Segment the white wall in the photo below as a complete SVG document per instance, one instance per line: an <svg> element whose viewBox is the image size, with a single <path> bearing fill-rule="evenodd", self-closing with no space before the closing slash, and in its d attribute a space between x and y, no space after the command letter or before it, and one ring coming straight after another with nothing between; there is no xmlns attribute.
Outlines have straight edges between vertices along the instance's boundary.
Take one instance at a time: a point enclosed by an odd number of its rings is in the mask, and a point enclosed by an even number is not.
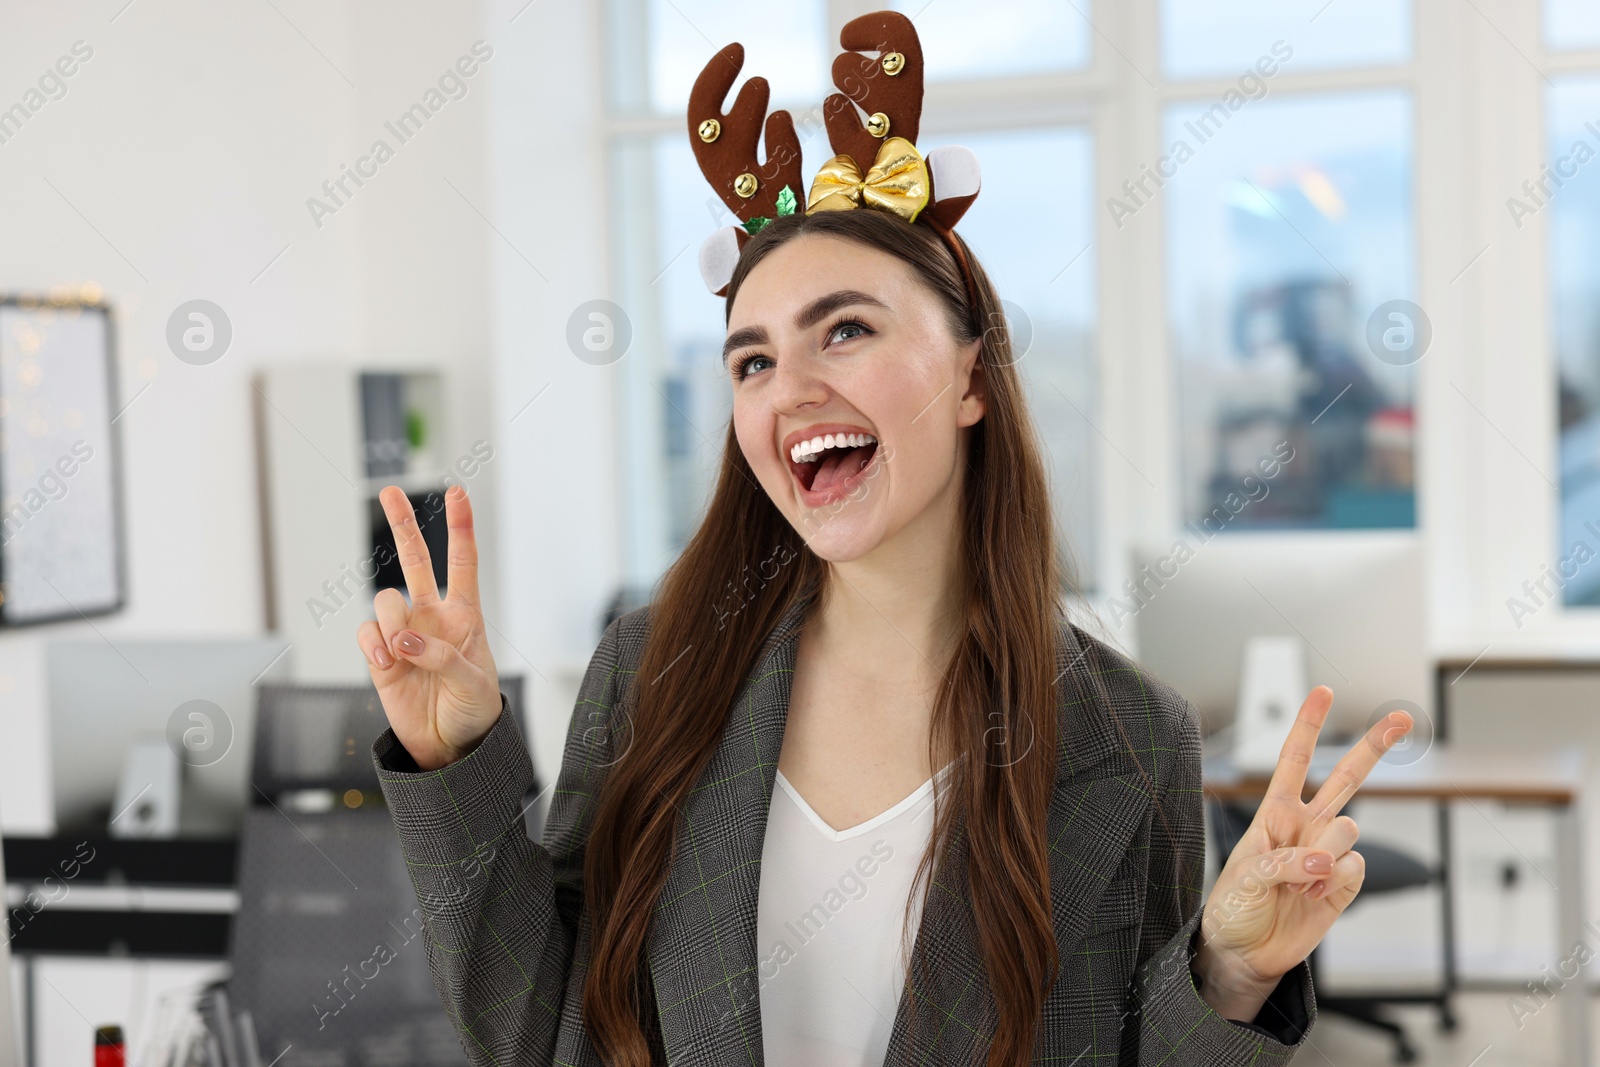
<svg viewBox="0 0 1600 1067"><path fill-rule="evenodd" d="M98 283L116 310L121 403L137 398L120 420L126 488L129 607L117 616L0 634L0 721L15 768L0 778L0 810L13 833L48 828L42 644L56 638L253 635L263 629L266 610L250 409L252 373L271 364L315 360L355 366L428 359L450 370L451 419L463 444L483 436L496 446L490 477L474 484L486 600L500 669L528 674L536 707L551 710L557 741L571 708L567 691L595 645L595 621L617 573L613 383L627 364L597 369L567 351L564 324L579 303L608 294L603 257L606 218L598 143L598 5L407 5L282 3L241 10L181 1L157 5L83 4L16 11L0 44L0 100L19 100L37 75L82 39L94 54L0 151L0 196L14 206L0 250L0 288L21 292ZM164 345L165 320L176 304L199 296L220 303L235 327L231 349L216 363L198 368L177 360ZM452 100L404 146L384 128L480 38L495 50L459 100ZM382 136L396 152L334 215L315 223L305 203ZM538 488L515 493L502 515L499 485ZM531 108L528 100L560 100L561 107Z"/></svg>
<svg viewBox="0 0 1600 1067"><path fill-rule="evenodd" d="M501 521L500 588L516 592L504 609L504 639L494 645L501 672L520 671L532 685L535 758L547 781L553 781L579 678L598 640L597 619L620 574L620 519L617 512L618 434L614 388L633 356L603 368L580 361L567 346L566 325L575 308L591 299L616 299L607 279L608 193L648 197L650 190L621 176L607 179L601 147L600 3L559 3L495 0L486 16L498 50L491 143L496 226L505 236L490 244L493 269L494 428L509 443L498 476L506 489Z"/></svg>
<svg viewBox="0 0 1600 1067"><path fill-rule="evenodd" d="M18 9L0 42L0 101L19 100L37 76L81 39L94 53L12 140L0 146L0 197L13 206L0 247L0 289L29 292L96 282L116 310L121 403L137 397L120 420L127 507L128 609L90 622L0 633L0 721L18 766L0 779L0 810L13 833L45 828L47 784L23 771L44 762L42 642L58 638L249 635L261 632L266 611L250 412L252 373L273 364L315 360L357 366L426 359L450 371L451 419L464 443L484 436L496 446L491 478L472 484L490 619L501 669L556 679L582 668L594 646L594 622L617 573L613 383L627 365L596 369L567 351L564 324L577 304L608 293L603 255L606 217L599 155L598 4L395 5L355 0L327 7L293 0L243 10L181 1L159 5L104 3ZM199 296L221 304L235 327L231 349L216 363L198 368L175 359L164 343L166 317L178 303ZM414 139L401 146L385 127L481 38L495 53ZM305 202L381 137L397 151L339 210L316 225ZM497 487L529 485L501 515ZM518 548L502 562L501 537Z"/></svg>
<svg viewBox="0 0 1600 1067"><path fill-rule="evenodd" d="M266 613L251 417L251 374L274 363L312 359L358 366L399 358L435 362L451 374L451 420L468 440L482 432L490 407L489 228L462 197L492 215L487 146L492 60L405 146L383 129L480 38L493 39L478 5L383 5L356 0L331 6L295 1L240 7L187 2L130 5L117 2L15 9L0 46L0 100L18 100L42 71L80 39L93 49L60 99L49 102L0 151L0 199L12 206L0 252L0 287L21 292L98 282L116 311L122 418L129 603L124 613L91 621L0 634L0 719L14 770L0 777L0 810L13 833L48 827L48 783L30 771L47 764L41 646L54 638L251 635L263 631ZM214 364L193 367L176 359L164 343L165 318L178 303L198 296L220 304L234 325L232 348ZM305 202L381 137L396 147L395 156L334 215L315 224ZM472 485L490 565L496 552L495 486L486 479Z"/></svg>
<svg viewBox="0 0 1600 1067"><path fill-rule="evenodd" d="M558 67L583 57L542 39L541 19L586 19L589 5L536 5L512 25L518 5L290 1L226 6L190 0L11 5L0 42L0 108L19 100L43 71L81 39L94 54L0 151L0 202L8 207L0 251L0 289L25 292L97 282L116 311L122 419L129 605L119 615L0 634L0 735L5 738L0 807L7 833L43 833L50 827L43 643L56 639L210 638L262 634L266 617L250 376L273 364L312 360L362 367L393 360L433 362L449 373L449 420L465 443L483 436L497 447L486 477L472 481L489 617L506 636L495 643L503 671L528 670L505 645L520 647L540 666L585 653L582 638L613 566L608 533L576 530L559 516L582 507L596 528L608 529L613 516L588 504L605 480L605 447L587 453L594 469L576 469L570 493L516 455L559 443L558 430L597 430L585 405L609 411L601 379L559 385L539 403L548 424L527 416L509 427L519 389L588 367L556 353L561 331L534 327L597 287L552 251L585 246L579 220L557 205L568 184L550 175L537 202L527 202L538 153L526 107L499 113L491 104L497 79L535 77L570 85ZM221 304L235 329L230 351L207 367L182 363L165 346L165 321L175 305L196 297ZM384 129L481 38L496 51L480 72L403 147ZM315 225L305 201L383 136L397 151L336 214ZM566 506L526 500L510 516L520 561L502 563L499 482L539 477ZM46 1018L50 1063L90 1063L87 1024L65 1009ZM494 230L500 229L557 282L549 294ZM495 127L513 130L511 153L491 166L490 137ZM508 580L536 593L505 622ZM117 1017L116 996L93 1003L96 1022ZM511 63L546 64L540 71L505 71ZM542 542L532 529L559 526Z"/></svg>

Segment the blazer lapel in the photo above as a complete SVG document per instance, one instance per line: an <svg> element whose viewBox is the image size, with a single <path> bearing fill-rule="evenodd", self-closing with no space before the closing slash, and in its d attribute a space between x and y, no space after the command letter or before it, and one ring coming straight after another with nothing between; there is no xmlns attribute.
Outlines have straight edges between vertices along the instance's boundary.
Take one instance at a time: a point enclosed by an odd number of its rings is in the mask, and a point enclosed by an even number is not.
<svg viewBox="0 0 1600 1067"><path fill-rule="evenodd" d="M798 636L809 599L791 605L770 636L732 708L717 750L686 804L647 951L669 1062L685 1066L763 1063L756 928L760 871L766 824L786 722ZM1144 773L1105 716L1104 701L1084 701L1081 685L1093 683L1092 655L1063 623L1057 654L1058 770L1049 815L1052 912L1059 956L1065 960L1107 908L1130 909L1134 902L1106 903L1145 807L1129 801L1130 791L1144 792ZM954 845L935 871L913 951L911 973L895 1017L886 1063L957 1062L988 1043L993 1033L993 1001L983 969L967 884L968 843L963 824L957 823Z"/></svg>
<svg viewBox="0 0 1600 1067"><path fill-rule="evenodd" d="M1143 805L1128 803L1129 789L1144 792L1143 774L1117 739L1116 726L1105 721L1103 701L1084 702L1079 684L1092 678L1091 654L1063 622L1057 657L1058 766L1048 817L1052 918L1059 958L1065 962L1107 907L1126 910L1129 922L1138 917L1121 893L1114 903L1107 896L1143 816ZM934 875L913 951L910 975L896 1014L886 1064L967 1062L992 1039L995 1022L993 997L983 970L980 943L971 908L967 877L970 852L964 823L957 822L953 846Z"/></svg>
<svg viewBox="0 0 1600 1067"><path fill-rule="evenodd" d="M647 951L668 1058L674 1065L759 1064L763 1061L756 928L760 867L768 813L785 727L798 636L809 599L802 598L790 607L769 636L730 712L719 746L686 803Z"/></svg>

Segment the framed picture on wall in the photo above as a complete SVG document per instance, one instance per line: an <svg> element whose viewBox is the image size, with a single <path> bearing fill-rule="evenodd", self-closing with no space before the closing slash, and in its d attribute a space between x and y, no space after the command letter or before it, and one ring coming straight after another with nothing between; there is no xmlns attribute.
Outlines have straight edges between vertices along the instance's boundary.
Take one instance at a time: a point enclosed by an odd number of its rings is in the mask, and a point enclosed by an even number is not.
<svg viewBox="0 0 1600 1067"><path fill-rule="evenodd" d="M109 308L102 304L16 295L0 298L0 626L17 626L107 614L124 607L125 590L113 334Z"/></svg>

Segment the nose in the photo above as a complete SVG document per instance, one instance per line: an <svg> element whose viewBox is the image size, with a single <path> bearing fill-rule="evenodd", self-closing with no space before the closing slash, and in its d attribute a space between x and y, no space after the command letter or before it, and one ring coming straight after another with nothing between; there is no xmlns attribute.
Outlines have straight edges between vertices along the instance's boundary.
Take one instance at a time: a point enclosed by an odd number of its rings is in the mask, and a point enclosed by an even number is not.
<svg viewBox="0 0 1600 1067"><path fill-rule="evenodd" d="M774 411L780 414L818 406L826 402L829 392L827 384L817 373L812 361L805 358L792 356L786 359L780 359L770 373L775 376L768 391Z"/></svg>

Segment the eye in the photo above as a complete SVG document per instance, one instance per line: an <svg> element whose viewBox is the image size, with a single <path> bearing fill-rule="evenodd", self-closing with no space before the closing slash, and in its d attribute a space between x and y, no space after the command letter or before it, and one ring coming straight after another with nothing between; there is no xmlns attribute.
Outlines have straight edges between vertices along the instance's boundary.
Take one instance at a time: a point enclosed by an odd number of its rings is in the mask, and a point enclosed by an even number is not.
<svg viewBox="0 0 1600 1067"><path fill-rule="evenodd" d="M753 355L736 358L730 370L733 377L736 381L740 381L760 368L753 366L762 363L771 363L770 358L762 355Z"/></svg>
<svg viewBox="0 0 1600 1067"><path fill-rule="evenodd" d="M838 336L840 341L846 341L869 335L874 332L862 322L852 319L843 319L830 327L827 335L830 339ZM840 336L842 331L853 330L858 332L847 334Z"/></svg>

